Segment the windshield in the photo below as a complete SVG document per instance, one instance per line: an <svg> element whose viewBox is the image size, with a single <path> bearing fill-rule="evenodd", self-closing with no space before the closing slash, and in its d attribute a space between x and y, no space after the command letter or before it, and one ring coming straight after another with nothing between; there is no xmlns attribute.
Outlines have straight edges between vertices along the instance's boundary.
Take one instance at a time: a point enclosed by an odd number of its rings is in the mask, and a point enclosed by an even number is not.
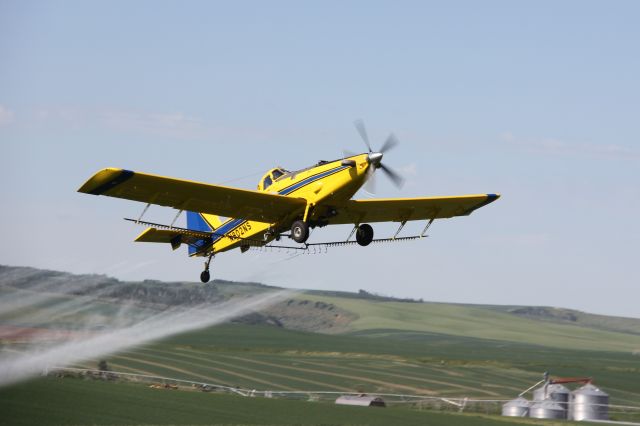
<svg viewBox="0 0 640 426"><path fill-rule="evenodd" d="M270 176L266 176L263 182L263 190L265 190L272 184L272 180Z"/></svg>
<svg viewBox="0 0 640 426"><path fill-rule="evenodd" d="M274 169L272 173L273 179L276 180L283 175L284 175L284 173L283 171L279 169Z"/></svg>

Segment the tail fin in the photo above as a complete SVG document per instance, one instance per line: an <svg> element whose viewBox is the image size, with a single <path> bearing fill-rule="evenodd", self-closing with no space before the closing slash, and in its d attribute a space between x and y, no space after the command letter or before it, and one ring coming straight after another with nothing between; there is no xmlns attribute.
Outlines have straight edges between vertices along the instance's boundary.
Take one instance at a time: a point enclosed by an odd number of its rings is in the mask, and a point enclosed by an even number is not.
<svg viewBox="0 0 640 426"><path fill-rule="evenodd" d="M197 213L195 212L187 211L187 228L191 230L206 232L212 232L221 225L221 221L219 217L215 215ZM189 246L189 255L192 255L198 252L200 248L207 243L205 240L198 240L196 244Z"/></svg>
<svg viewBox="0 0 640 426"><path fill-rule="evenodd" d="M187 228L192 230L204 232L213 232L213 227L208 224L200 213L192 212L187 210Z"/></svg>

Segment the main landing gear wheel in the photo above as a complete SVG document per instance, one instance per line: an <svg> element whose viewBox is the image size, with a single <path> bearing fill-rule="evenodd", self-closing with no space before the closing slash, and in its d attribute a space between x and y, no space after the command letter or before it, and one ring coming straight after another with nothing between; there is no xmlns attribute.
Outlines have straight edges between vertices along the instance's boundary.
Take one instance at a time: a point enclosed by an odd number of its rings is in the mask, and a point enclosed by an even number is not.
<svg viewBox="0 0 640 426"><path fill-rule="evenodd" d="M301 220L297 220L292 224L291 231L291 237L294 241L298 243L302 243L306 242L309 236L309 228L308 224Z"/></svg>
<svg viewBox="0 0 640 426"><path fill-rule="evenodd" d="M358 227L356 234L356 240L359 245L363 246L367 246L372 242L374 234L373 228L367 224L363 224Z"/></svg>

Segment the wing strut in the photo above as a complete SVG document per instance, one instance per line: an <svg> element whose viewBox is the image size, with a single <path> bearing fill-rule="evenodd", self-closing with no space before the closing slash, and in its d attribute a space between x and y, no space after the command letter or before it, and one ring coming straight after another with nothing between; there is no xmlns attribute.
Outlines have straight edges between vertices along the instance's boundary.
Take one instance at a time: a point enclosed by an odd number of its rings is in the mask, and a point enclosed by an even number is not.
<svg viewBox="0 0 640 426"><path fill-rule="evenodd" d="M136 223L140 223L140 222L145 214L149 208L151 204L151 202L148 202L139 217L136 221Z"/></svg>
<svg viewBox="0 0 640 426"><path fill-rule="evenodd" d="M174 225L177 220L183 211L184 210L180 209L169 226L171 228L173 228Z"/></svg>
<svg viewBox="0 0 640 426"><path fill-rule="evenodd" d="M352 237L358 228L359 227L359 223L356 223L354 226L354 227L346 240L346 242L350 242L351 237Z"/></svg>
<svg viewBox="0 0 640 426"><path fill-rule="evenodd" d="M397 236L401 231L405 225L407 221L405 220L403 221L402 221L398 229L394 235L392 239L396 239Z"/></svg>
<svg viewBox="0 0 640 426"><path fill-rule="evenodd" d="M431 218L428 222L427 224L420 235L421 238L426 236L426 233L427 231L430 227L434 220L434 218Z"/></svg>

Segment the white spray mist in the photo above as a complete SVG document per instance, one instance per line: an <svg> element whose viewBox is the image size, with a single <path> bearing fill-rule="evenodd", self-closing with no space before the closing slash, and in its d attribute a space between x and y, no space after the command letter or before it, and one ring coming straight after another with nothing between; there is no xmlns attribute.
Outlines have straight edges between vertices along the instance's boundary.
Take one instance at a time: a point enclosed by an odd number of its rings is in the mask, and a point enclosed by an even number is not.
<svg viewBox="0 0 640 426"><path fill-rule="evenodd" d="M18 354L12 351L3 353L0 359L0 386L5 386L40 374L50 368L67 366L85 360L92 359L117 352L177 334L207 327L222 323L236 317L260 310L289 298L294 292L290 290L268 292L242 298L238 297L222 303L206 304L190 308L176 308L136 318L133 322L125 321L107 331L91 334L80 335L72 340L45 347L32 348Z"/></svg>

